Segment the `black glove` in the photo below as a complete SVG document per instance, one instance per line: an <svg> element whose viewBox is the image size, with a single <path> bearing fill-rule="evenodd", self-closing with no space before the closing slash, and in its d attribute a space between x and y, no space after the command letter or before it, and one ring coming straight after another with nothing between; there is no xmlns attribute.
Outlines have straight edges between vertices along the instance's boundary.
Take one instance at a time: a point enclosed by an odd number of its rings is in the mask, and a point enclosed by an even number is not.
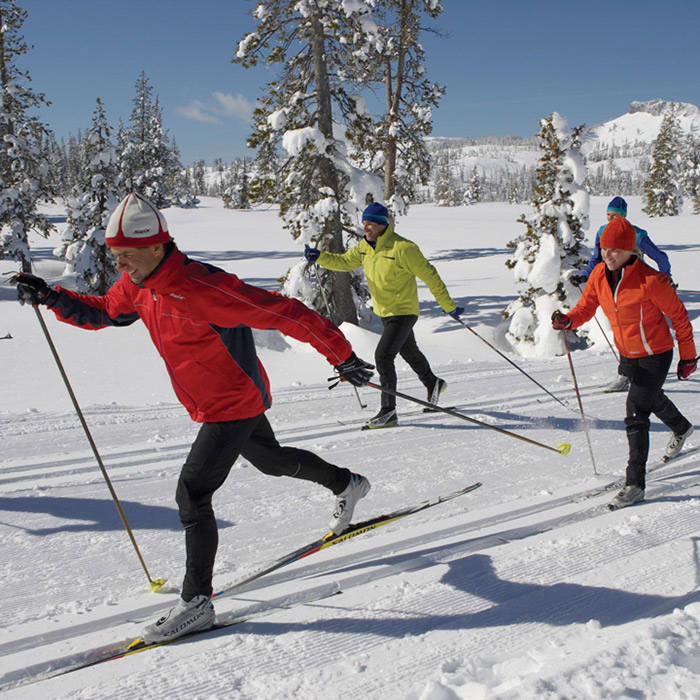
<svg viewBox="0 0 700 700"><path fill-rule="evenodd" d="M587 282L587 276L583 274L574 274L569 277L569 282L577 287L583 285Z"/></svg>
<svg viewBox="0 0 700 700"><path fill-rule="evenodd" d="M551 317L552 327L555 330L566 330L570 328L572 323L571 319L568 315L564 314L557 310L553 313Z"/></svg>
<svg viewBox="0 0 700 700"><path fill-rule="evenodd" d="M335 366L336 371L339 373L342 381L348 381L354 386L363 386L370 380L373 374L374 365L368 363L359 358L353 352L346 360Z"/></svg>
<svg viewBox="0 0 700 700"><path fill-rule="evenodd" d="M15 278L15 282L17 286L17 295L19 303L23 305L27 302L33 306L45 303L51 289L42 278L36 276L28 273L19 273Z"/></svg>
<svg viewBox="0 0 700 700"><path fill-rule="evenodd" d="M304 255L307 261L311 263L315 263L320 255L320 251L305 244Z"/></svg>

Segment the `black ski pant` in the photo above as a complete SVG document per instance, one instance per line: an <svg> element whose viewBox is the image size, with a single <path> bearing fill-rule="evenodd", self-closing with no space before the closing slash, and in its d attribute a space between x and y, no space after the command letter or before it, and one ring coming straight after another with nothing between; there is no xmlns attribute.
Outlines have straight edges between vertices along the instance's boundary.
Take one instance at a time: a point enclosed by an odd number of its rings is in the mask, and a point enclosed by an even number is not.
<svg viewBox="0 0 700 700"><path fill-rule="evenodd" d="M381 386L396 392L397 386L397 377L395 365L395 359L399 354L417 375L429 392L433 389L437 378L432 371L427 359L420 350L417 345L413 331L413 327L419 318L415 315L381 317L384 330L375 351L375 363L379 376ZM381 396L381 409L394 409L396 404L396 397L383 392Z"/></svg>
<svg viewBox="0 0 700 700"><path fill-rule="evenodd" d="M252 418L234 421L204 423L200 429L180 474L176 494L180 519L185 530L186 552L186 570L181 597L187 601L200 594L212 595L212 574L218 543L218 531L212 504L213 495L226 479L236 459L241 455L265 475L286 476L313 481L329 489L336 495L343 491L349 482L351 474L349 470L332 465L311 452L291 447L284 447L279 444L265 415L261 414Z"/></svg>
<svg viewBox="0 0 700 700"><path fill-rule="evenodd" d="M665 394L662 388L672 361L673 350L662 353L633 359L622 356L620 363L620 372L630 380L630 387L627 395L625 424L629 447L629 457L626 474L626 485L635 485L645 489L646 464L649 450L649 435L650 417L652 413L676 434L681 434L688 430L691 424Z"/></svg>

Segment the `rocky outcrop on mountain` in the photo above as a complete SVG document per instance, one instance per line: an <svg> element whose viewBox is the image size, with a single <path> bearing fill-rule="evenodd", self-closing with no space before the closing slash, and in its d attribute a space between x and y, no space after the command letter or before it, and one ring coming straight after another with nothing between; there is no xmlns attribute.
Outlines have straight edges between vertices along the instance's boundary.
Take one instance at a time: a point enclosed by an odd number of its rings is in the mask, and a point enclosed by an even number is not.
<svg viewBox="0 0 700 700"><path fill-rule="evenodd" d="M700 109L693 104L670 101L659 99L644 102L636 101L632 102L629 111L630 115L641 112L650 114L656 116L662 117L675 107L677 117L683 117L694 118L700 121Z"/></svg>

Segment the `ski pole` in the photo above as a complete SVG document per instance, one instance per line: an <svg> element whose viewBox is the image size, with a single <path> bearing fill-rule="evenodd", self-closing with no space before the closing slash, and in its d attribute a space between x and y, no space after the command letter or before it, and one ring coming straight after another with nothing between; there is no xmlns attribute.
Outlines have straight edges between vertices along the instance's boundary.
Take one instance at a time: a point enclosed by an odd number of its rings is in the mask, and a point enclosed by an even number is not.
<svg viewBox="0 0 700 700"><path fill-rule="evenodd" d="M483 337L475 331L466 323L459 318L455 319L455 320L464 326L464 327L481 340L488 346L538 386L565 408L569 408L566 404L553 394L526 372L518 365L490 343Z"/></svg>
<svg viewBox="0 0 700 700"><path fill-rule="evenodd" d="M594 319L607 343L616 360L619 364L620 360L618 354L611 343L600 322L594 314Z"/></svg>
<svg viewBox="0 0 700 700"><path fill-rule="evenodd" d="M38 306L33 307L56 363L79 419L110 492L121 519L143 568L148 578L152 592L158 591L166 582L162 579L152 579L142 556L110 479L74 393L47 327Z"/></svg>
<svg viewBox="0 0 700 700"><path fill-rule="evenodd" d="M611 351L615 357L617 362L619 363L619 357L617 353L604 330L598 318L594 315L593 317L598 327L606 341ZM578 289L581 293L580 285L574 285Z"/></svg>
<svg viewBox="0 0 700 700"><path fill-rule="evenodd" d="M598 475L590 438L588 426L585 414L583 409L582 402L576 378L570 349L565 330L562 330L567 356L571 371L574 386L577 397L585 433L593 468L594 475Z"/></svg>
<svg viewBox="0 0 700 700"><path fill-rule="evenodd" d="M489 424L467 416L454 410L442 407L397 391L394 391L368 381L366 385L399 398L405 399L424 406L436 411L439 411L466 421L498 432L563 455L568 455L572 446L568 443L559 443L556 448L544 444L498 427Z"/></svg>
<svg viewBox="0 0 700 700"><path fill-rule="evenodd" d="M329 303L327 298L321 281L318 272L319 267L317 263L314 263L314 271L317 281L322 299L332 322L336 325L338 325L337 321L337 317ZM367 408L367 404L363 403L360 397L359 392L356 386L353 386L357 399L361 409Z"/></svg>

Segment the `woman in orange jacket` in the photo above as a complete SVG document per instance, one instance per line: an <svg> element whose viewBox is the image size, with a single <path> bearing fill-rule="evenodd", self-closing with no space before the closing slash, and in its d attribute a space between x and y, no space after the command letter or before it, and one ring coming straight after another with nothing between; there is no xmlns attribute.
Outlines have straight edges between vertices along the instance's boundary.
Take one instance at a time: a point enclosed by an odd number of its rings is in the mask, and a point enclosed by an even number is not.
<svg viewBox="0 0 700 700"><path fill-rule="evenodd" d="M567 315L557 311L551 316L554 330L574 330L593 317L598 306L602 308L611 324L616 345L620 353L620 372L631 381L627 398L625 423L629 446L629 458L626 473L626 485L615 497L609 507L614 509L630 505L644 499L646 466L649 448L649 417L652 412L673 432L666 448L665 459L670 459L678 455L687 439L693 433L693 426L667 397L662 388L672 361L673 341L666 318L670 320L675 332L680 355L677 371L678 379L686 379L696 370L697 360L692 328L686 310L667 277L642 262L636 251L636 232L626 219L616 218L606 226L601 236L602 261L593 269L580 301Z"/></svg>

